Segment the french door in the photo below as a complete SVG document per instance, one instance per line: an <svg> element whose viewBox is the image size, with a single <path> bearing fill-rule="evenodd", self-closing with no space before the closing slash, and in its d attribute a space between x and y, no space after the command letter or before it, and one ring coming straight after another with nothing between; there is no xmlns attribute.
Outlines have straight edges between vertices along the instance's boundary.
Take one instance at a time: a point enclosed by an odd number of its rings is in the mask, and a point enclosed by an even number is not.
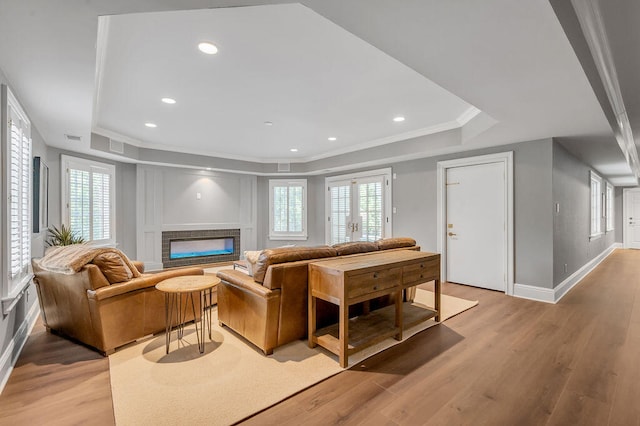
<svg viewBox="0 0 640 426"><path fill-rule="evenodd" d="M389 213L391 196L390 181L390 169L386 169L349 176L343 176L327 178L327 242L332 245L339 243L354 241L374 241L391 235L391 217Z"/></svg>

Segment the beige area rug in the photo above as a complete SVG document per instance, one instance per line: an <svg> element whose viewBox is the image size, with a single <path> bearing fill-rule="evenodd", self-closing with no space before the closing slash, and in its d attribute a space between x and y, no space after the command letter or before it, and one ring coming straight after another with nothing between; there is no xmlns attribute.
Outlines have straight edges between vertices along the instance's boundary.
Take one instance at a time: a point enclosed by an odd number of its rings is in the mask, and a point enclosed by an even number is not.
<svg viewBox="0 0 640 426"><path fill-rule="evenodd" d="M296 341L276 349L272 356L266 357L242 338L217 324L217 312L214 307L212 342L207 339L204 355L199 355L193 324L185 329L185 343L178 344L173 336L169 355L165 354L165 335L160 334L122 348L109 357L111 382L116 425L226 425L239 421L343 370L339 365L336 356L321 348L310 349L305 341ZM442 295L443 320L447 319L477 305L478 301L471 301ZM400 342L390 338L350 357L350 366ZM433 292L417 289L416 302L433 307ZM433 319L404 331L405 339L435 324Z"/></svg>

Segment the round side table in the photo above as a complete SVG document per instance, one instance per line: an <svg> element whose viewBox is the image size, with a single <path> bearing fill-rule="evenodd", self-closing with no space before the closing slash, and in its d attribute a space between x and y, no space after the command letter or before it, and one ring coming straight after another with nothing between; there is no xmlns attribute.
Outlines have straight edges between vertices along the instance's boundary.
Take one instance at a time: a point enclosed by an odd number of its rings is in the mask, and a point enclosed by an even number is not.
<svg viewBox="0 0 640 426"><path fill-rule="evenodd" d="M204 333L205 323L208 322L209 336L211 340L211 310L205 309L208 295L209 308L211 306L213 289L220 283L220 279L211 275L190 275L170 278L162 281L156 285L157 289L165 294L166 352L168 355L172 331L175 326L178 340L183 339L186 316L189 306L189 301L193 313L199 352L204 354L205 344L205 335ZM200 303L200 320L198 320L194 298L196 291L199 295ZM208 321L204 317L208 315ZM200 328L197 327L200 321Z"/></svg>

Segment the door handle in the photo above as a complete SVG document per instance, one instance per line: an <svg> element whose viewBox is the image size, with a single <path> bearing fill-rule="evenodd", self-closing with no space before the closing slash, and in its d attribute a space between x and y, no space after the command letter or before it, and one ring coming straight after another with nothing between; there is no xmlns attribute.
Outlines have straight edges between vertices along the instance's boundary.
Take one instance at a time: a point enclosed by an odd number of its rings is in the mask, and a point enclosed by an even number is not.
<svg viewBox="0 0 640 426"><path fill-rule="evenodd" d="M448 236L457 236L457 234L452 232L448 232Z"/></svg>

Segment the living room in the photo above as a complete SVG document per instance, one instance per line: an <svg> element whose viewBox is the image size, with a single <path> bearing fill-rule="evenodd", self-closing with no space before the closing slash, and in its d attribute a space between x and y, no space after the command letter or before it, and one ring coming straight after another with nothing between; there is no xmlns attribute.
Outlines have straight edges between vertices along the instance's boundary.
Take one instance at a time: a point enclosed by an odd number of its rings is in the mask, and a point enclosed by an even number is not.
<svg viewBox="0 0 640 426"><path fill-rule="evenodd" d="M162 232L240 229L240 252L291 245L314 246L333 242L327 221L333 213L326 192L333 182L367 176L385 176L390 233L384 235L413 237L423 252L444 252L447 237L441 195L446 189L440 172L445 162L511 153L511 198L506 207L510 230L505 239L505 290L499 295L556 303L617 248L626 247L625 189L637 187L637 152L630 132L636 124L631 105L635 94L629 81L633 65L619 59L619 43L624 37L613 23L630 16L603 6L601 16L559 1L513 7L499 0L485 5L444 6L433 1L396 8L390 1L370 6L360 1L338 2L307 1L298 3L263 1L244 2L247 9L281 8L264 15L306 17L292 28L323 24L355 44L362 43L419 80L423 78L463 102L464 108L453 107L439 122L423 122L398 105L368 121L341 122L342 134L323 132L322 141L309 138L310 129L328 130L315 122L300 133L286 122L287 112L303 122L334 108L339 114L355 116L347 91L340 102L317 101L323 88L309 96L309 117L291 113L300 106L289 91L263 107L250 125L238 119L218 128L204 126L197 131L214 133L245 127L252 129L223 134L214 140L182 133L183 116L172 124L170 108L188 104L186 93L201 91L184 81L185 96L176 96L175 105L159 102L166 89L157 87L153 106L143 111L132 70L137 65L117 63L124 38L134 45L133 28L160 22L168 14L198 14L198 9L243 17L241 8L231 2L192 1L151 6L143 2L64 5L59 10L43 1L3 2L0 24L9 35L0 44L0 82L7 86L30 123L31 154L47 166L47 225L31 235L31 258L43 256L48 226L66 224L65 162L81 159L113 166L113 217L110 241L132 259L143 261L147 270L163 269ZM16 297L3 282L3 307L7 310L0 323L0 375L4 384L39 313L35 287L21 288ZM304 181L306 224L303 236L273 236L273 183ZM230 104L213 106L197 119L205 121L226 108L251 115L259 95L240 93L247 80L233 87L238 99L232 102L230 93L217 95ZM593 16L600 19L614 55L606 61L580 26ZM621 115L611 83L601 76L603 66L616 66L629 116ZM283 90L272 74L249 83L253 91ZM360 111L373 111L363 93L381 89L372 85L354 89ZM142 122L108 125L120 108L122 117L149 117ZM602 233L593 239L592 209L602 211ZM221 44L215 59L220 62L231 55ZM267 72L268 57L263 67L250 66L247 74ZM594 204L592 175L596 177L599 195ZM338 37L326 48L340 53ZM398 98L419 98L413 88ZM116 32L128 20L135 24L125 32ZM189 116L207 109L203 100ZM294 93L306 79L291 81ZM209 59L193 47L195 60ZM32 31L22 37L16 35L21 26ZM270 77L274 88L259 86ZM359 126L369 131L350 137ZM335 58L347 61L351 51ZM282 65L299 66L309 75L296 60ZM308 77L309 87L319 80ZM11 233L3 228L3 241ZM250 19L267 19L257 13ZM388 81L390 88L403 85ZM253 138L254 146L242 141Z"/></svg>

